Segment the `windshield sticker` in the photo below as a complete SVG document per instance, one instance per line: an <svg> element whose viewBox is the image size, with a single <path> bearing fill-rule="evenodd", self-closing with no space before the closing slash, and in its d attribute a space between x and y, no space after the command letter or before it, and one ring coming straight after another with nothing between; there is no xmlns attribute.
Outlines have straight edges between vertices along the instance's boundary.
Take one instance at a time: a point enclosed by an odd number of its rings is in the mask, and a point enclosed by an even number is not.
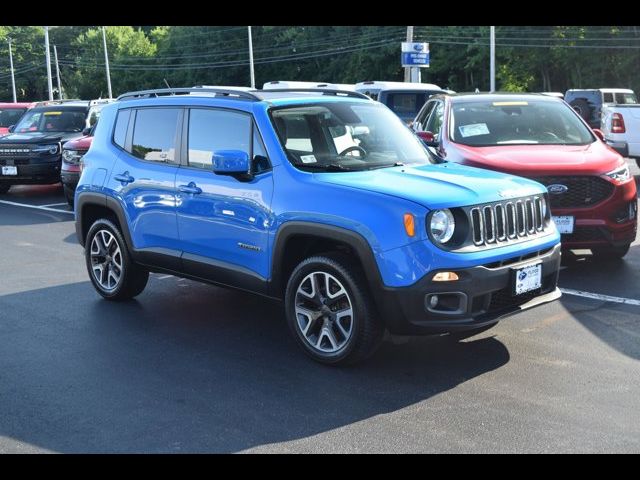
<svg viewBox="0 0 640 480"><path fill-rule="evenodd" d="M459 126L460 134L461 132L462 137L468 137L481 135L485 135L490 133L488 128L485 123L478 123L476 124L471 124L467 125Z"/></svg>
<svg viewBox="0 0 640 480"><path fill-rule="evenodd" d="M48 112L44 112L44 115L47 116L53 116L60 115L63 113L60 111L50 111Z"/></svg>
<svg viewBox="0 0 640 480"><path fill-rule="evenodd" d="M311 163L317 163L317 161L314 155L303 155L300 157L302 162L306 164Z"/></svg>

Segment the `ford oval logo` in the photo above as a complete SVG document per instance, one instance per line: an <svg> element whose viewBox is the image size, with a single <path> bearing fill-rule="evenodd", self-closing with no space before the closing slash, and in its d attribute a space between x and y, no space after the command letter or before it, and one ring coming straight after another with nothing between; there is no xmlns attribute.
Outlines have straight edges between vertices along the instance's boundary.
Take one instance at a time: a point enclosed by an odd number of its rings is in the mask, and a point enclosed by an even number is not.
<svg viewBox="0 0 640 480"><path fill-rule="evenodd" d="M414 50L415 50L419 52L423 50L423 45L421 44L416 44L413 46Z"/></svg>
<svg viewBox="0 0 640 480"><path fill-rule="evenodd" d="M559 195L564 193L568 191L568 187L566 185L560 184L552 184L547 187L548 192L551 194L555 195Z"/></svg>

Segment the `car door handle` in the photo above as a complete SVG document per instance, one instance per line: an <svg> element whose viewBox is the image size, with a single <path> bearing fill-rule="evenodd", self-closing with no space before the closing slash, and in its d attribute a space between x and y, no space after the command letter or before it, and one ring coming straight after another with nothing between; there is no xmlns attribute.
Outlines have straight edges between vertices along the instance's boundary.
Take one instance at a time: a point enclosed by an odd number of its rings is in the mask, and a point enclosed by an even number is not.
<svg viewBox="0 0 640 480"><path fill-rule="evenodd" d="M130 175L128 171L124 172L125 173L115 175L113 178L118 181L119 181L124 184L132 183L136 179Z"/></svg>
<svg viewBox="0 0 640 480"><path fill-rule="evenodd" d="M202 193L202 189L198 187L197 186L194 182L191 182L187 185L179 185L178 189L181 192L189 194L194 194L194 195Z"/></svg>

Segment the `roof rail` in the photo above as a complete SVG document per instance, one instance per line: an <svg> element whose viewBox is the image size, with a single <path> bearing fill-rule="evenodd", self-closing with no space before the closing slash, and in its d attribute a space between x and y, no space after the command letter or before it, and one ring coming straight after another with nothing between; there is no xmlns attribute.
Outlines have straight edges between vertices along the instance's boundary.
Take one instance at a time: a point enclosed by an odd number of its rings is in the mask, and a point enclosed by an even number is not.
<svg viewBox="0 0 640 480"><path fill-rule="evenodd" d="M43 101L35 102L35 106L39 107L40 106L54 105L58 105L71 102L87 102L89 105L89 101L78 99L65 99L63 100L47 100Z"/></svg>
<svg viewBox="0 0 640 480"><path fill-rule="evenodd" d="M280 92L307 92L325 95L344 96L363 99L370 100L370 97L358 92L346 90L331 89L321 88L284 88L282 89L268 89L260 91L261 93L266 92L270 93L273 92L275 93Z"/></svg>
<svg viewBox="0 0 640 480"><path fill-rule="evenodd" d="M204 87L200 88L196 87L191 88L179 88L157 89L147 90L128 92L121 95L117 98L118 101L128 99L145 98L176 95L178 94L183 95L193 93L213 93L222 96L232 96L259 102L261 98L254 94L246 91L220 88L212 88Z"/></svg>

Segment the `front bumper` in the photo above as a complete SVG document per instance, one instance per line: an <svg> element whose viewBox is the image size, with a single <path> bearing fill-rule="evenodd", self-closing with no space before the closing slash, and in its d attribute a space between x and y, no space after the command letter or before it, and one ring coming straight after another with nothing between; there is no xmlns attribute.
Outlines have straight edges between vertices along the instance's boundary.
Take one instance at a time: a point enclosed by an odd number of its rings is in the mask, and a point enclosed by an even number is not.
<svg viewBox="0 0 640 480"><path fill-rule="evenodd" d="M60 174L61 182L67 187L73 190L77 187L81 173L78 171L73 171L67 170L63 168Z"/></svg>
<svg viewBox="0 0 640 480"><path fill-rule="evenodd" d="M12 165L17 167L17 175L0 175L0 182L12 184L48 184L60 182L61 158L53 160L41 161L35 161L31 160L27 163L17 161L13 162L0 162L1 165Z"/></svg>
<svg viewBox="0 0 640 480"><path fill-rule="evenodd" d="M432 272L412 286L396 288L384 287L374 294L379 295L378 309L389 331L394 334L405 335L436 334L474 329L495 323L501 319L527 309L558 299L561 295L557 285L560 262L561 248L558 244L525 259L518 258L496 264L460 269L450 269L458 274L460 279L453 282L435 282L431 280L437 272ZM542 287L535 291L516 296L511 295L513 270L537 262L542 264ZM448 294L462 299L459 310L446 313L430 311L427 298L434 293L439 295Z"/></svg>
<svg viewBox="0 0 640 480"><path fill-rule="evenodd" d="M588 249L592 247L621 246L632 243L636 239L637 227L637 193L635 181L631 180L621 185L616 185L614 192L609 198L591 207L579 208L552 208L552 216L574 216L574 233L560 235L563 248ZM630 205L636 205L634 217L629 219L629 211ZM627 212L626 218L621 214Z"/></svg>

